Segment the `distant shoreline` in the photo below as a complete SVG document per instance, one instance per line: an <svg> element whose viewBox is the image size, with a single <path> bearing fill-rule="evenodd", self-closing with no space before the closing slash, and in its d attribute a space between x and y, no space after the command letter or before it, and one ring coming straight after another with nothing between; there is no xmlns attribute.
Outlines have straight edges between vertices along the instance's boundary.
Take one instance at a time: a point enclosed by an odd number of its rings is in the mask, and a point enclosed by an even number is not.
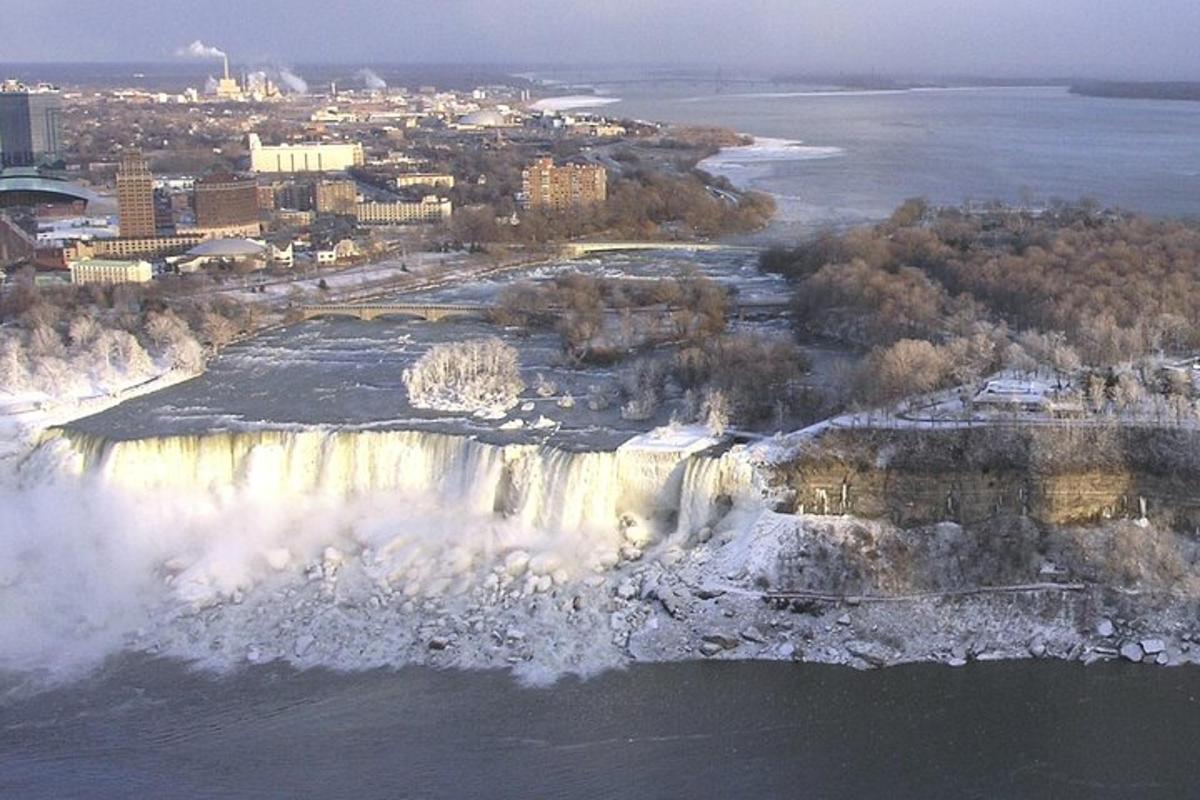
<svg viewBox="0 0 1200 800"><path fill-rule="evenodd" d="M1080 96L1119 99L1149 99L1183 101L1200 101L1200 82L1090 82L1074 84L1070 88L1071 93Z"/></svg>

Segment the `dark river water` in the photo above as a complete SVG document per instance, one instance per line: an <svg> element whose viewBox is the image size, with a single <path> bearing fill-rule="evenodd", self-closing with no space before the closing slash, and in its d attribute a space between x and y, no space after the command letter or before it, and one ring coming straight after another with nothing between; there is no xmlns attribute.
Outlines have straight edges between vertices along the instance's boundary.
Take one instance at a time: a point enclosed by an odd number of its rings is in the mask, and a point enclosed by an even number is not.
<svg viewBox="0 0 1200 800"><path fill-rule="evenodd" d="M811 798L1194 797L1200 773L1194 750L1200 734L1200 670L1021 662L970 665L962 669L917 665L872 672L785 663L690 663L638 666L585 681L567 679L550 688L521 688L505 673L438 672L426 669L342 674L261 666L218 680L166 662L129 661L84 684L0 705L0 795L6 798L217 797L270 798Z"/></svg>

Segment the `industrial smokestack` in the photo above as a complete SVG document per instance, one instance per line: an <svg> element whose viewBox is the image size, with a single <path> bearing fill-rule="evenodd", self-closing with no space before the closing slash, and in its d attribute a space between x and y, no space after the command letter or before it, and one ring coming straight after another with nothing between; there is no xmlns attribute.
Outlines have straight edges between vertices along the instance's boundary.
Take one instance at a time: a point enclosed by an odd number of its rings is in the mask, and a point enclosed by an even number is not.
<svg viewBox="0 0 1200 800"><path fill-rule="evenodd" d="M227 81L230 77L229 63L229 59L227 54L223 54L224 66L224 76Z"/></svg>

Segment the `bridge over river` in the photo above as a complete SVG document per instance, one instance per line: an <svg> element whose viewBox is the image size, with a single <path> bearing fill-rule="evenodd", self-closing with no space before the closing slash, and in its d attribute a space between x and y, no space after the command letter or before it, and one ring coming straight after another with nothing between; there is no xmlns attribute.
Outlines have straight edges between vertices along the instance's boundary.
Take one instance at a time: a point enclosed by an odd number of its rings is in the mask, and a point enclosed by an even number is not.
<svg viewBox="0 0 1200 800"><path fill-rule="evenodd" d="M576 258L595 253L626 251L676 251L699 252L733 252L760 253L764 249L759 247L693 242L618 241L609 241L605 242L575 242L562 245L562 252L565 257Z"/></svg>
<svg viewBox="0 0 1200 800"><path fill-rule="evenodd" d="M377 302L373 303L336 303L302 306L300 310L304 320L332 317L350 317L369 322L382 317L404 317L433 322L454 318L486 319L495 306L479 304L394 303ZM790 302L785 298L775 300L761 300L730 304L727 312L729 317L735 318L787 311ZM671 309L659 305L632 309L636 313L670 313ZM547 309L554 314L562 310L556 309ZM607 309L614 314L620 309Z"/></svg>
<svg viewBox="0 0 1200 800"><path fill-rule="evenodd" d="M377 302L375 303L336 303L301 306L301 312L305 320L327 317L351 317L366 321L388 316L413 318L434 322L450 318L485 318L492 307L484 305L464 304L394 303Z"/></svg>

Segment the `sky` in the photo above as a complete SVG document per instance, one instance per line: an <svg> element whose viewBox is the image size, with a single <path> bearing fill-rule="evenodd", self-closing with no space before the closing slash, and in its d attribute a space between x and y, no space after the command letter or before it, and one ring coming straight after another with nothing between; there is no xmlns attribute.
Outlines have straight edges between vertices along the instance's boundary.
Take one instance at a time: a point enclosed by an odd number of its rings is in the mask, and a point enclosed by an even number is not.
<svg viewBox="0 0 1200 800"><path fill-rule="evenodd" d="M711 64L862 73L1083 77L1200 80L1200 0L589 0L223 0L0 0L0 61L171 61L177 49L198 38L230 52L235 62L458 63L523 64Z"/></svg>

